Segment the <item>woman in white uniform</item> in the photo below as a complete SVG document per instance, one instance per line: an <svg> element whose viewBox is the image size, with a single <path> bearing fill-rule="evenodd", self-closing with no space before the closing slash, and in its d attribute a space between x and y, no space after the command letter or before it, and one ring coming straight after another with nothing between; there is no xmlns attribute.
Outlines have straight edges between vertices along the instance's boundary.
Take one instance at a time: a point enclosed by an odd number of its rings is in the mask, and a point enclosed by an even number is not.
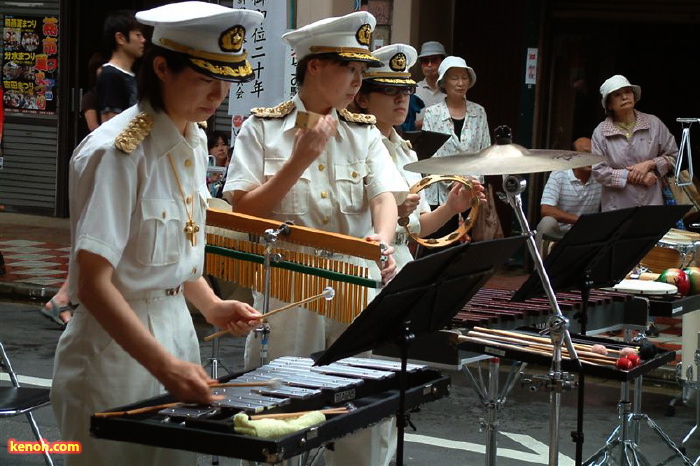
<svg viewBox="0 0 700 466"><path fill-rule="evenodd" d="M153 47L148 51L141 69L139 103L98 128L79 145L71 159L70 200L72 243L69 288L72 302L79 303L72 322L59 341L54 368L52 403L64 440L82 443L82 453L65 457L68 465L114 465L195 464L196 457L193 453L94 439L88 434L91 414L168 392L178 400L197 403L213 402L209 378L201 365L198 342L184 298L192 302L210 323L243 336L256 324L257 312L246 304L217 298L202 277L205 211L209 195L206 186L207 147L205 133L194 123L209 118L227 95L231 81L242 81L253 74L242 47L245 33L261 23L262 14L248 10L237 10L203 2L184 2L137 13L138 21L154 26Z"/></svg>
<svg viewBox="0 0 700 466"><path fill-rule="evenodd" d="M415 94L416 84L407 70L416 62L417 52L413 47L403 44L393 44L377 49L372 53L384 63L383 67L370 69L364 73L362 86L355 99L355 103L363 112L374 115L376 119L376 125L382 134L382 139L399 171L409 187L421 180L421 175L403 169L404 165L417 161L417 156L411 148L410 143L399 136L394 127L401 124L405 119L408 109L410 95ZM445 204L432 211L429 204L419 194L409 194L406 199L398 208L399 217L409 217L408 227L415 236L424 237L434 232L455 215L468 209L472 198L472 193L456 183L450 190ZM403 226L397 225L393 245L395 250L394 256L399 270L413 258L408 246L409 238ZM485 199L483 186L477 181L473 180L474 189L481 199Z"/></svg>

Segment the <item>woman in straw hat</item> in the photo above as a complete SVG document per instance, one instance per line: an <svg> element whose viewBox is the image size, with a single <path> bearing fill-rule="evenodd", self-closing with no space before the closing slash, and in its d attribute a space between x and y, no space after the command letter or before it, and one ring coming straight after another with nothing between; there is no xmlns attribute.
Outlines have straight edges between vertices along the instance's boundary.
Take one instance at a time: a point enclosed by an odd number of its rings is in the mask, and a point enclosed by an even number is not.
<svg viewBox="0 0 700 466"><path fill-rule="evenodd" d="M407 70L416 62L416 51L413 47L403 44L393 44L377 49L372 53L385 64L380 68L369 69L364 74L362 86L355 100L355 105L376 118L376 125L382 134L382 139L392 158L407 184L411 186L420 181L422 175L403 170L404 165L418 160L416 154L411 148L409 143L400 137L394 127L401 124L404 120L409 107L409 97L416 91L416 84ZM408 228L420 237L424 237L434 232L455 215L470 208L471 192L458 185L450 188L446 203L432 212L430 206L419 194L409 194L406 199L399 207L399 217L408 217ZM403 226L398 225L393 243L398 270L413 259L408 246L409 238ZM483 188L479 182L474 180L473 185L480 198L485 199Z"/></svg>
<svg viewBox="0 0 700 466"><path fill-rule="evenodd" d="M204 221L208 192L206 186L207 149L205 133L194 123L211 117L228 92L231 81L242 81L253 74L242 49L244 33L262 23L262 14L247 10L237 10L203 2L182 2L140 12L136 16L141 23L154 26L153 43L141 68L138 103L97 128L78 146L71 160L70 204L72 240L69 288L72 302L80 303L70 324L58 343L52 387L52 403L64 440L80 442L82 453L65 457L68 465L115 465L196 464L194 453L95 439L89 433L90 415L168 392L177 400L207 404L215 399L209 387L212 381L202 368L197 339L184 297L197 307L209 322L243 336L253 327L259 314L246 304L217 298L202 277L204 250Z"/></svg>
<svg viewBox="0 0 700 466"><path fill-rule="evenodd" d="M635 105L641 96L641 88L637 85L632 85L623 75L615 75L605 81L600 88L602 98L601 103L607 115L606 119L597 126L592 136L592 152L604 155L606 160L593 167L593 176L602 186L601 209L606 211L645 205L660 205L664 203L661 178L673 170L676 162L678 149L674 137L660 119L653 115L643 113L635 109Z"/></svg>

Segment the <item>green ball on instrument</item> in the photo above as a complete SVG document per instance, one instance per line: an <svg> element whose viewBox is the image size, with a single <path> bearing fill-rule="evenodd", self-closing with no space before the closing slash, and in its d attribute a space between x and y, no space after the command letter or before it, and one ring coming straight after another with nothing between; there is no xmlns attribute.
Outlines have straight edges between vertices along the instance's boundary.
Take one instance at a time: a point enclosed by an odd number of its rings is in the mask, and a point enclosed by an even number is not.
<svg viewBox="0 0 700 466"><path fill-rule="evenodd" d="M687 276L690 284L690 290L689 292L691 295L700 294L700 268L696 267L688 267L683 269Z"/></svg>
<svg viewBox="0 0 700 466"><path fill-rule="evenodd" d="M674 268L670 268L663 271L657 279L656 281L661 282L668 283L676 286L679 294L683 296L689 295L690 287L690 283L688 275L682 269Z"/></svg>

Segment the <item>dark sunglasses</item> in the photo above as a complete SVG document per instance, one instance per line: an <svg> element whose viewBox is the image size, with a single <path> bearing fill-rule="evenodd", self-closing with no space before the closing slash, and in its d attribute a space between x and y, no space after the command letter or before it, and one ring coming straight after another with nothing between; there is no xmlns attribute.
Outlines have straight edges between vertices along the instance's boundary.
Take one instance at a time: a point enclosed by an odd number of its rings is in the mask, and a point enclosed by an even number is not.
<svg viewBox="0 0 700 466"><path fill-rule="evenodd" d="M414 86L405 87L395 86L376 86L371 89L371 92L378 92L388 96L405 95L411 95L415 94L416 90Z"/></svg>
<svg viewBox="0 0 700 466"><path fill-rule="evenodd" d="M442 56L426 56L428 57L423 57L419 59L420 64L425 64L438 63L442 60Z"/></svg>

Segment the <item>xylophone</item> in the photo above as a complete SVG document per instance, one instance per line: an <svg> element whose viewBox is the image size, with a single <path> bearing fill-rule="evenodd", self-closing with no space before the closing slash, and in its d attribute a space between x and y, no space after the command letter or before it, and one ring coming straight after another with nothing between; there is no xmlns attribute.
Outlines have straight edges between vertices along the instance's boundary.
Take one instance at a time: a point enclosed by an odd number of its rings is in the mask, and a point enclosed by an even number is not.
<svg viewBox="0 0 700 466"><path fill-rule="evenodd" d="M478 326L496 329L510 330L525 326L543 328L552 314L550 305L546 297L530 299L523 302L510 301L514 291L499 289L481 288L452 320L449 329L464 330ZM598 290L591 290L587 310L588 317L587 334L594 334L621 328L623 324L633 324L643 328L647 326L647 301L626 293ZM409 351L410 359L437 365L446 368L459 368L472 359L450 343L450 332L437 332L415 340ZM579 332L581 327L576 319L583 306L579 293L556 293L557 299L563 314L569 319L571 332ZM398 357L396 350L389 345L373 351L376 355Z"/></svg>
<svg viewBox="0 0 700 466"><path fill-rule="evenodd" d="M224 395L225 399L209 406L177 405L162 407L173 399L166 395L103 413L96 413L91 420L91 433L99 438L195 451L202 453L268 463L277 463L323 445L396 414L399 404L399 379L400 363L363 358L347 358L326 366L313 367L311 358L282 357L252 371L224 378L221 382L241 384L276 380L280 383L259 387L224 387L214 389L216 393ZM348 408L328 415L326 422L276 439L256 438L235 433L232 417L239 412L254 414L296 413L338 407ZM424 366L409 363L407 371L406 409L447 396L450 386L450 378Z"/></svg>
<svg viewBox="0 0 700 466"><path fill-rule="evenodd" d="M529 299L523 302L510 301L514 293L509 290L482 288L453 319L452 326L459 328L470 328L476 326L503 329L512 329L523 326L539 326L545 323L552 313L550 304L546 297ZM635 297L627 293L598 290L591 290L587 306L588 320L586 333L599 333L618 328L626 319L625 312L634 305ZM580 325L577 321L577 314L584 307L579 293L556 293L557 301L565 317L569 318L572 332L580 330Z"/></svg>

